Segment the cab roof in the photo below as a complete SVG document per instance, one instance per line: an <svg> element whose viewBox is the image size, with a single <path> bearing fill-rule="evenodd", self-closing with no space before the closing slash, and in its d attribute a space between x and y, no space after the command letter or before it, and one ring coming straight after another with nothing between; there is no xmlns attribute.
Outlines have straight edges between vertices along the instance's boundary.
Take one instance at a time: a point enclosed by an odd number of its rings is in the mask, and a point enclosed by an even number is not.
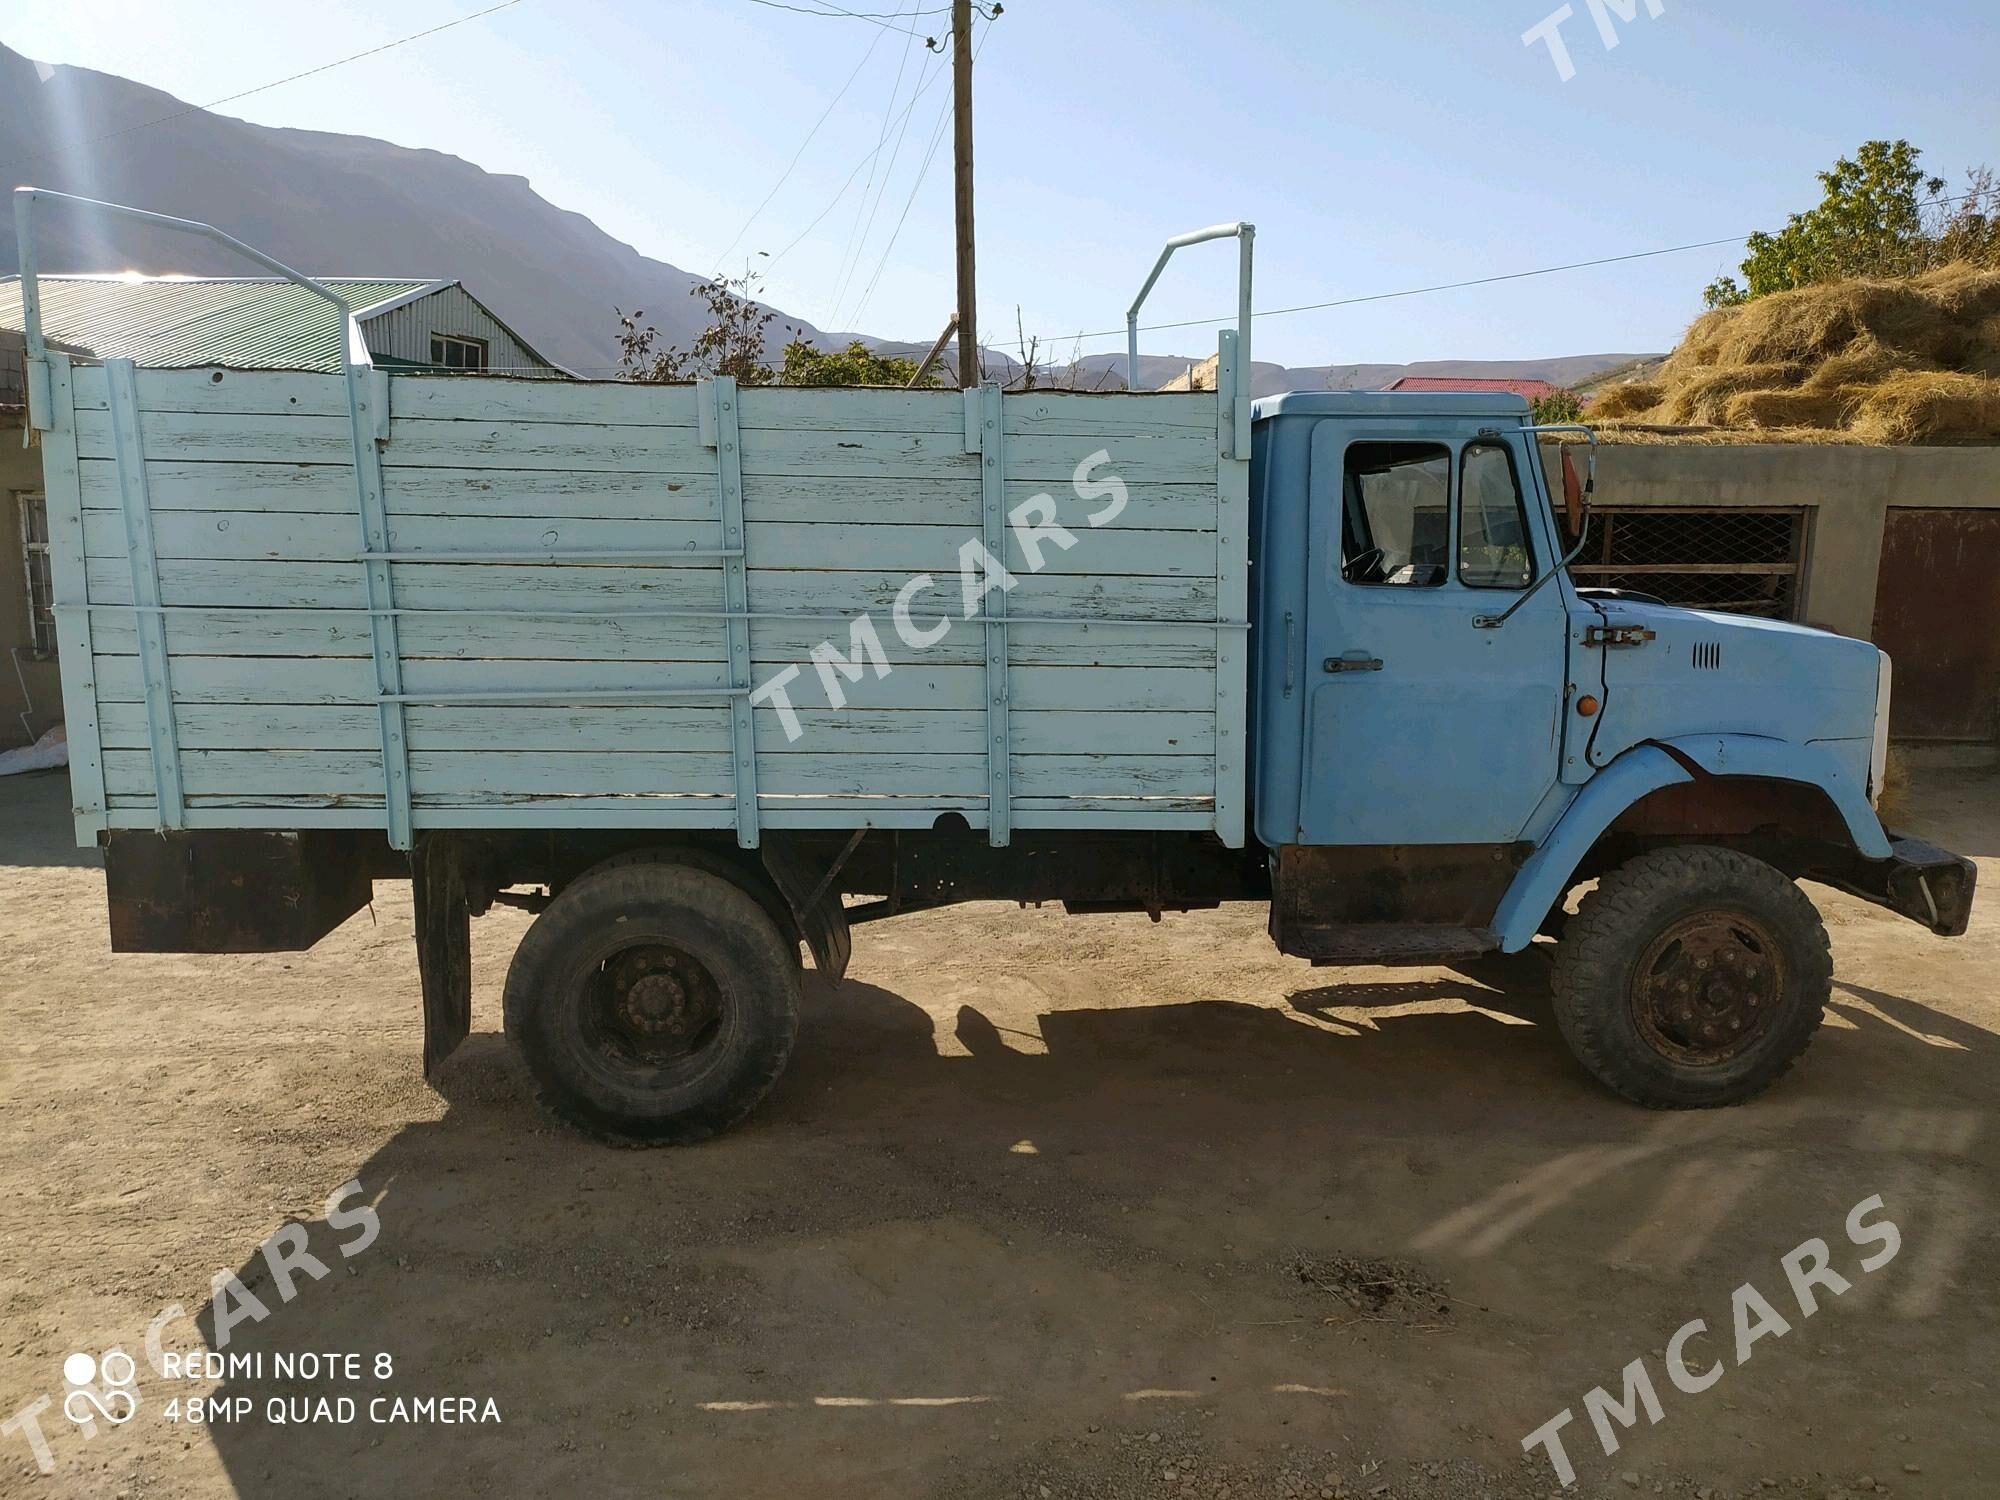
<svg viewBox="0 0 2000 1500"><path fill-rule="evenodd" d="M1432 416L1460 418L1525 418L1531 414L1528 400L1510 393L1291 391L1253 401L1253 417L1258 420L1290 415L1329 417L1410 418Z"/></svg>

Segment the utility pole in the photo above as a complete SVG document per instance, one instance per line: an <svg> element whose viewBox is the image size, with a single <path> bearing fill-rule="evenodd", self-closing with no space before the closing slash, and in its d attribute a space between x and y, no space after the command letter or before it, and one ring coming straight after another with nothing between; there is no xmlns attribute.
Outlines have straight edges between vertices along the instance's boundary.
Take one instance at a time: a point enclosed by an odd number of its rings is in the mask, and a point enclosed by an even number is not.
<svg viewBox="0 0 2000 1500"><path fill-rule="evenodd" d="M958 381L963 390L979 385L980 375L977 342L976 286L974 239L972 77L972 0L952 0L954 142L958 353Z"/></svg>

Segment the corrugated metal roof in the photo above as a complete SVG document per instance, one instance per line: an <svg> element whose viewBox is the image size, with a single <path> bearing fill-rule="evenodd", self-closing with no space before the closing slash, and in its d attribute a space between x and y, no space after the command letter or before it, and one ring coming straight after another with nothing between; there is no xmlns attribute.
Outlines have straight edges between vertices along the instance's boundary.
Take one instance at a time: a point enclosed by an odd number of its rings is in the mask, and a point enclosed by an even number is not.
<svg viewBox="0 0 2000 1500"><path fill-rule="evenodd" d="M85 349L100 358L129 358L148 366L226 365L231 367L339 370L344 336L340 320L328 303L307 290L278 278L147 278L55 276L38 277L45 337L51 341ZM325 278L326 286L348 299L354 312L364 317L368 308L452 283L418 278ZM22 329L19 277L0 279L0 327Z"/></svg>

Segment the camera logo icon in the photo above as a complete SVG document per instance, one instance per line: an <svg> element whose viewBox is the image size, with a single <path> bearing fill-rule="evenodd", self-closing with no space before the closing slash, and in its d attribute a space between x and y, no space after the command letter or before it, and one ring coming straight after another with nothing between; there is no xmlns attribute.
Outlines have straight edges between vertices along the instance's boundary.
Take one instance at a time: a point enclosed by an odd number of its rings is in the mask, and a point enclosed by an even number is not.
<svg viewBox="0 0 2000 1500"><path fill-rule="evenodd" d="M119 1426L134 1417L139 1405L136 1389L136 1363L127 1353L114 1347L99 1358L81 1350L67 1355L62 1366L63 1379L70 1388L63 1400L64 1414L78 1426L89 1426L98 1418Z"/></svg>

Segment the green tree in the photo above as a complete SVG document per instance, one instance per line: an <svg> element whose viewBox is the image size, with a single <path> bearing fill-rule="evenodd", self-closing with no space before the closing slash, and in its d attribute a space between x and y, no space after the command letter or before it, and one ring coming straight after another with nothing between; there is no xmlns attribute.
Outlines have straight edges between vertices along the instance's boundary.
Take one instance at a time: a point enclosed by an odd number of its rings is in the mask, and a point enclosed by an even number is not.
<svg viewBox="0 0 2000 1500"><path fill-rule="evenodd" d="M872 353L860 340L851 341L843 350L826 350L796 339L786 346L778 379L781 384L817 386L908 386L917 374L918 360Z"/></svg>
<svg viewBox="0 0 2000 1500"><path fill-rule="evenodd" d="M1905 140L1865 142L1853 158L1840 158L1831 170L1818 174L1824 197L1816 207L1790 216L1783 230L1752 233L1741 269L1744 281L1726 275L1710 285L1704 295L1708 307L1730 306L1776 292L1854 276L1908 276L1936 264L1941 225L1936 221L1937 199L1946 185L1943 179L1925 175L1917 164L1922 152Z"/></svg>
<svg viewBox="0 0 2000 1500"><path fill-rule="evenodd" d="M1572 391L1562 390L1534 399L1531 403L1531 420L1538 425L1556 425L1581 422L1583 414L1582 400Z"/></svg>
<svg viewBox="0 0 2000 1500"><path fill-rule="evenodd" d="M716 276L689 289L691 295L701 299L708 309L709 323L686 351L672 344L661 349L658 329L641 323L642 309L628 316L615 308L620 324L621 375L628 380L647 382L674 382L719 375L734 376L741 385L769 385L776 377L765 359L766 332L777 315L753 300L759 278L749 273L739 279Z"/></svg>
<svg viewBox="0 0 2000 1500"><path fill-rule="evenodd" d="M916 360L875 354L857 339L841 350L823 350L795 336L801 331L788 325L782 331L793 336L785 347L781 367L773 369L765 355L770 326L778 316L754 300L760 278L749 273L740 278L714 277L689 289L707 308L709 322L688 348L662 344L658 328L642 323L643 310L627 315L614 308L619 320L620 371L624 379L664 384L726 374L749 386L773 384L829 386L908 385L917 372Z"/></svg>

